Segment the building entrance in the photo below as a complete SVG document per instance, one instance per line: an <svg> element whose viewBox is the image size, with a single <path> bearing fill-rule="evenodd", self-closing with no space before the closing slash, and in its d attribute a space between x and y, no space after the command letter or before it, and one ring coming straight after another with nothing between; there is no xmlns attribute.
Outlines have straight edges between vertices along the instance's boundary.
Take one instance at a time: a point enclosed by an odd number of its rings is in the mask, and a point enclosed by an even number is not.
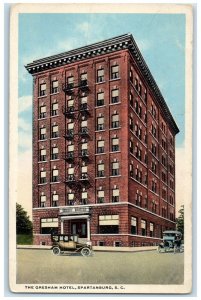
<svg viewBox="0 0 201 300"><path fill-rule="evenodd" d="M73 221L75 220L71 221L71 234L76 235L76 234L81 238L87 238L87 222L83 220L81 221L77 220Z"/></svg>

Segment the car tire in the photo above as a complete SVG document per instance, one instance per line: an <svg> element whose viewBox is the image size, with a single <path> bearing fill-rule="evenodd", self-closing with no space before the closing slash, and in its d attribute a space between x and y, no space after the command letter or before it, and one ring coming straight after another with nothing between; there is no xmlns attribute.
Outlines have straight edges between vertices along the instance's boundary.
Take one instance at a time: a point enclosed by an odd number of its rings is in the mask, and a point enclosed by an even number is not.
<svg viewBox="0 0 201 300"><path fill-rule="evenodd" d="M61 252L59 247L54 247L52 250L53 254L56 255L60 255L60 251Z"/></svg>
<svg viewBox="0 0 201 300"><path fill-rule="evenodd" d="M82 248L81 252L82 256L89 256L91 254L91 250L89 248L85 247L86 248Z"/></svg>

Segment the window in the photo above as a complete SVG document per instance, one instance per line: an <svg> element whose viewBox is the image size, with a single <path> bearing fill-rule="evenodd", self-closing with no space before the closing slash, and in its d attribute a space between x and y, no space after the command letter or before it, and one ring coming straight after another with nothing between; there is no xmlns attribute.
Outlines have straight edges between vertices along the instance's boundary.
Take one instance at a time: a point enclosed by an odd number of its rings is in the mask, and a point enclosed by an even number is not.
<svg viewBox="0 0 201 300"><path fill-rule="evenodd" d="M83 191L81 194L81 204L87 204L88 195L86 191Z"/></svg>
<svg viewBox="0 0 201 300"><path fill-rule="evenodd" d="M99 233L105 234L114 233L119 233L119 215L99 215Z"/></svg>
<svg viewBox="0 0 201 300"><path fill-rule="evenodd" d="M58 205L59 195L57 194L53 194L52 197L52 205L53 207L57 207Z"/></svg>
<svg viewBox="0 0 201 300"><path fill-rule="evenodd" d="M97 169L97 177L104 177L104 164L102 163L100 164L98 164Z"/></svg>
<svg viewBox="0 0 201 300"><path fill-rule="evenodd" d="M146 236L146 221L142 219L141 222L141 232L142 236Z"/></svg>
<svg viewBox="0 0 201 300"><path fill-rule="evenodd" d="M45 195L41 195L40 198L40 207L45 207L46 200L46 196Z"/></svg>
<svg viewBox="0 0 201 300"><path fill-rule="evenodd" d="M58 218L48 218L46 219L42 218L41 221L41 234L53 234L51 233L57 234L58 230Z"/></svg>
<svg viewBox="0 0 201 300"><path fill-rule="evenodd" d="M120 193L118 188L114 189L112 191L112 202L119 202L119 197Z"/></svg>
<svg viewBox="0 0 201 300"><path fill-rule="evenodd" d="M40 179L39 183L41 184L46 183L46 171L41 171L40 174Z"/></svg>
<svg viewBox="0 0 201 300"><path fill-rule="evenodd" d="M114 247L121 247L122 243L121 241L115 241L114 243Z"/></svg>
<svg viewBox="0 0 201 300"><path fill-rule="evenodd" d="M100 93L98 93L97 96L97 106L101 106L104 105L104 93L102 92Z"/></svg>
<svg viewBox="0 0 201 300"><path fill-rule="evenodd" d="M68 148L67 157L69 158L73 158L74 156L74 145L72 144L70 145L68 145L67 150Z"/></svg>
<svg viewBox="0 0 201 300"><path fill-rule="evenodd" d="M103 130L104 128L104 117L98 117L97 120L97 130Z"/></svg>
<svg viewBox="0 0 201 300"><path fill-rule="evenodd" d="M130 70L129 77L131 82L133 82L133 72L131 68Z"/></svg>
<svg viewBox="0 0 201 300"><path fill-rule="evenodd" d="M67 108L68 112L73 112L74 110L74 98L73 100L72 98L68 100L67 103Z"/></svg>
<svg viewBox="0 0 201 300"><path fill-rule="evenodd" d="M87 168L87 166L82 166L81 169L81 179L88 179Z"/></svg>
<svg viewBox="0 0 201 300"><path fill-rule="evenodd" d="M152 103L151 107L151 111L152 115L156 120L156 109L154 105Z"/></svg>
<svg viewBox="0 0 201 300"><path fill-rule="evenodd" d="M58 159L58 147L52 147L52 155L51 159L53 160Z"/></svg>
<svg viewBox="0 0 201 300"><path fill-rule="evenodd" d="M112 176L116 176L119 175L119 162L113 162L112 165Z"/></svg>
<svg viewBox="0 0 201 300"><path fill-rule="evenodd" d="M135 179L141 183L142 183L142 171L137 168L135 170Z"/></svg>
<svg viewBox="0 0 201 300"><path fill-rule="evenodd" d="M111 91L111 96L112 94L111 101L113 103L118 103L119 101L119 90L117 89L115 89Z"/></svg>
<svg viewBox="0 0 201 300"><path fill-rule="evenodd" d="M144 95L144 99L147 104L147 90L145 88Z"/></svg>
<svg viewBox="0 0 201 300"><path fill-rule="evenodd" d="M52 138L57 138L59 135L58 129L58 125L53 125L52 128Z"/></svg>
<svg viewBox="0 0 201 300"><path fill-rule="evenodd" d="M156 157L157 153L157 148L156 144L152 143L151 148L152 155L153 153Z"/></svg>
<svg viewBox="0 0 201 300"><path fill-rule="evenodd" d="M103 82L104 80L104 69L101 69L97 70L97 82Z"/></svg>
<svg viewBox="0 0 201 300"><path fill-rule="evenodd" d="M57 93L58 91L58 80L54 80L56 81L52 81L51 93Z"/></svg>
<svg viewBox="0 0 201 300"><path fill-rule="evenodd" d="M130 152L133 153L134 151L134 144L132 140L130 140Z"/></svg>
<svg viewBox="0 0 201 300"><path fill-rule="evenodd" d="M119 67L117 64L116 66L112 66L111 69L111 79L115 79L119 78Z"/></svg>
<svg viewBox="0 0 201 300"><path fill-rule="evenodd" d="M134 127L133 118L131 116L129 119L129 125L131 131L132 129L132 132Z"/></svg>
<svg viewBox="0 0 201 300"><path fill-rule="evenodd" d="M162 155L162 163L166 168L166 157L165 159L164 155Z"/></svg>
<svg viewBox="0 0 201 300"><path fill-rule="evenodd" d="M139 192L138 190L135 196L135 203L137 206L141 206L142 202L142 191L140 194Z"/></svg>
<svg viewBox="0 0 201 300"><path fill-rule="evenodd" d="M74 123L68 123L67 128L68 128L67 131L67 135L69 135L69 136L73 137L74 131Z"/></svg>
<svg viewBox="0 0 201 300"><path fill-rule="evenodd" d="M72 89L74 86L74 77L73 76L69 76L67 79L67 85L69 89Z"/></svg>
<svg viewBox="0 0 201 300"><path fill-rule="evenodd" d="M166 182L166 178L167 180L166 175L163 171L162 174L162 181L165 182Z"/></svg>
<svg viewBox="0 0 201 300"><path fill-rule="evenodd" d="M83 144L82 142L81 149L81 156L83 157L88 156L88 145L85 141Z"/></svg>
<svg viewBox="0 0 201 300"><path fill-rule="evenodd" d="M87 96L82 96L81 99L80 109L82 110L86 110L87 108L87 102L88 100Z"/></svg>
<svg viewBox="0 0 201 300"><path fill-rule="evenodd" d="M68 170L68 179L69 181L73 181L74 179L74 167L69 167Z"/></svg>
<svg viewBox="0 0 201 300"><path fill-rule="evenodd" d="M141 127L137 124L135 124L135 134L141 141L142 137L142 131Z"/></svg>
<svg viewBox="0 0 201 300"><path fill-rule="evenodd" d="M157 163L154 161L152 161L151 164L151 169L154 174L158 173L157 172Z"/></svg>
<svg viewBox="0 0 201 300"><path fill-rule="evenodd" d="M172 194L171 196L170 194L169 199L170 204L174 205L174 199Z"/></svg>
<svg viewBox="0 0 201 300"><path fill-rule="evenodd" d="M53 103L52 106L52 116L58 115L58 103Z"/></svg>
<svg viewBox="0 0 201 300"><path fill-rule="evenodd" d="M136 236L137 232L137 218L135 217L131 217L131 234L135 234Z"/></svg>
<svg viewBox="0 0 201 300"><path fill-rule="evenodd" d="M46 116L46 106L40 106L40 109L39 118L45 118Z"/></svg>
<svg viewBox="0 0 201 300"><path fill-rule="evenodd" d="M170 163L169 166L169 170L170 174L174 175L174 169L172 165Z"/></svg>
<svg viewBox="0 0 201 300"><path fill-rule="evenodd" d="M134 86L135 84L135 88L138 92L138 87L139 87L138 83L138 79L136 77L135 79L135 83Z"/></svg>
<svg viewBox="0 0 201 300"><path fill-rule="evenodd" d="M119 151L119 138L112 138L112 150L113 152L118 151Z"/></svg>
<svg viewBox="0 0 201 300"><path fill-rule="evenodd" d="M75 197L74 193L70 192L69 194L68 192L68 203L69 205L73 205L74 203L74 195Z"/></svg>
<svg viewBox="0 0 201 300"><path fill-rule="evenodd" d="M58 182L58 177L59 173L57 169L53 169L55 170L52 170L52 182Z"/></svg>
<svg viewBox="0 0 201 300"><path fill-rule="evenodd" d="M164 189L162 189L162 198L166 200L167 194L166 190Z"/></svg>
<svg viewBox="0 0 201 300"><path fill-rule="evenodd" d="M46 149L41 149L40 152L40 161L46 161Z"/></svg>
<svg viewBox="0 0 201 300"><path fill-rule="evenodd" d="M135 154L136 158L140 160L141 162L142 158L142 150L138 147L140 146L136 145L135 150Z"/></svg>
<svg viewBox="0 0 201 300"><path fill-rule="evenodd" d="M81 83L80 81L81 85L86 85L87 83L87 73L82 73L80 77L81 81Z"/></svg>
<svg viewBox="0 0 201 300"><path fill-rule="evenodd" d="M166 147L167 145L165 140L163 138L162 141L162 147L166 152Z"/></svg>
<svg viewBox="0 0 201 300"><path fill-rule="evenodd" d="M113 116L112 114L112 125L111 123L112 126L110 127L114 128L118 128L120 124L119 123L119 115L118 114L114 114Z"/></svg>
<svg viewBox="0 0 201 300"><path fill-rule="evenodd" d="M104 141L103 140L99 140L97 143L97 153L104 153Z"/></svg>
<svg viewBox="0 0 201 300"><path fill-rule="evenodd" d="M157 129L156 128L152 123L151 128L151 132L154 137L157 138Z"/></svg>
<svg viewBox="0 0 201 300"><path fill-rule="evenodd" d="M142 86L140 82L139 84L139 91L140 97L142 94Z"/></svg>
<svg viewBox="0 0 201 300"><path fill-rule="evenodd" d="M87 120L83 120L82 122L81 120L81 133L88 133L87 122Z"/></svg>
<svg viewBox="0 0 201 300"><path fill-rule="evenodd" d="M157 182L154 180L152 180L151 190L155 193L157 193Z"/></svg>
<svg viewBox="0 0 201 300"><path fill-rule="evenodd" d="M172 190L174 190L174 181L171 179L170 178L169 185Z"/></svg>
<svg viewBox="0 0 201 300"><path fill-rule="evenodd" d="M46 94L46 83L42 83L44 84L40 84L40 91L39 95L41 96L45 96Z"/></svg>
<svg viewBox="0 0 201 300"><path fill-rule="evenodd" d="M167 211L165 207L162 207L162 217L167 217Z"/></svg>
<svg viewBox="0 0 201 300"><path fill-rule="evenodd" d="M151 211L154 213L156 213L157 209L157 205L154 199L151 203Z"/></svg>
<svg viewBox="0 0 201 300"><path fill-rule="evenodd" d="M134 174L133 169L133 164L131 162L129 169L130 173L130 177L133 177L133 172Z"/></svg>
<svg viewBox="0 0 201 300"><path fill-rule="evenodd" d="M42 140L46 139L46 128L44 127L42 128L40 128L40 140Z"/></svg>
<svg viewBox="0 0 201 300"><path fill-rule="evenodd" d="M153 237L154 235L154 224L150 222L150 237Z"/></svg>
<svg viewBox="0 0 201 300"><path fill-rule="evenodd" d="M130 93L130 104L133 108L133 100L134 98L132 93Z"/></svg>
<svg viewBox="0 0 201 300"><path fill-rule="evenodd" d="M97 202L100 203L104 203L104 191L102 190L98 190Z"/></svg>

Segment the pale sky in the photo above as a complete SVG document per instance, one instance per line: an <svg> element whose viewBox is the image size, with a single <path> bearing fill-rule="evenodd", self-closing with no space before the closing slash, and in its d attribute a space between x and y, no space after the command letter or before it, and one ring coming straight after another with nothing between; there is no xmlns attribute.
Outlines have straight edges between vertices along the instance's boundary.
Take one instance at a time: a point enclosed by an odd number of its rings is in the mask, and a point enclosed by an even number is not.
<svg viewBox="0 0 201 300"><path fill-rule="evenodd" d="M19 101L18 126L19 142L18 153L19 161L18 194L21 198L17 200L31 215L32 195L32 175L31 171L32 167L32 155L31 150L32 144L32 76L25 70L24 65L31 62L36 59L66 51L82 46L127 33L132 33L152 74L153 75L180 130L176 140L176 168L177 174L176 179L180 176L185 172L183 163L184 159L184 144L185 134L184 135L185 90L185 16L181 14L74 14L20 14L19 19ZM176 191L177 211L183 203L183 188L177 179L176 182Z"/></svg>

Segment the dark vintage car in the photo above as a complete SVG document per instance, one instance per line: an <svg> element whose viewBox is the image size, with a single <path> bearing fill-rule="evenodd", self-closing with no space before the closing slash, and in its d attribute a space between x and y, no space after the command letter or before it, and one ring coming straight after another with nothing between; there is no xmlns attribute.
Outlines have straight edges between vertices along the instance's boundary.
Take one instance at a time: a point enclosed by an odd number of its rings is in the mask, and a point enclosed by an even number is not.
<svg viewBox="0 0 201 300"><path fill-rule="evenodd" d="M158 245L158 249L157 249L159 253L161 252L174 251L174 253L179 252L183 252L184 250L183 244L181 242L182 236L181 232L172 230L168 230L163 232L163 241Z"/></svg>
<svg viewBox="0 0 201 300"><path fill-rule="evenodd" d="M51 248L54 255L59 255L65 253L81 253L82 256L88 256L92 254L92 247L90 243L85 243L79 242L79 240L78 235L55 234L54 234L53 233L51 237L52 241L52 248Z"/></svg>

